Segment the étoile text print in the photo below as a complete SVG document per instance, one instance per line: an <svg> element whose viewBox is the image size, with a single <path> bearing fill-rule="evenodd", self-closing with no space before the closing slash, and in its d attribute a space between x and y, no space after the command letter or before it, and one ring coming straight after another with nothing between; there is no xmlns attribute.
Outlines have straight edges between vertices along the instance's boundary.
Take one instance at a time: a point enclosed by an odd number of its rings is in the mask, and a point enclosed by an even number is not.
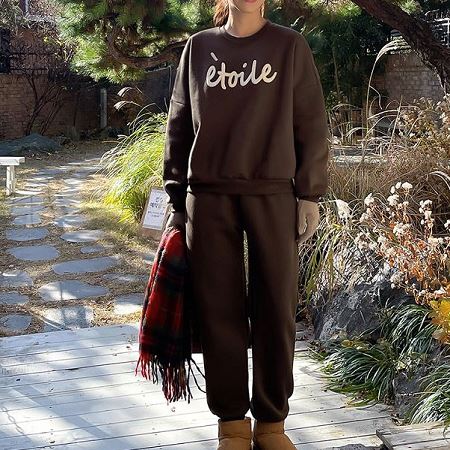
<svg viewBox="0 0 450 450"><path fill-rule="evenodd" d="M248 68L248 63L244 62L242 66L244 70L238 72L234 70L227 72L226 68L226 64L223 60L221 63L221 67L218 71L214 63L208 68L206 78L206 84L210 87L215 87L219 85L222 89L233 88L238 85L243 86L247 85L248 83L257 84L261 82L271 83L277 77L277 72L272 73L272 67L270 63L267 63L262 67L259 75L257 75L257 60L253 60L250 70ZM218 57L211 51L211 56L217 63Z"/></svg>

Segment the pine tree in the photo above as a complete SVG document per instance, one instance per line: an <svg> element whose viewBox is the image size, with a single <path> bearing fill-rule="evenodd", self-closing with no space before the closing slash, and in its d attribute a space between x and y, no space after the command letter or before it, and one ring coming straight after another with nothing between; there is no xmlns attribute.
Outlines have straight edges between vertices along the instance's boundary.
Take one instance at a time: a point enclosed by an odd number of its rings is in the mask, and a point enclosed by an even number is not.
<svg viewBox="0 0 450 450"><path fill-rule="evenodd" d="M59 25L63 36L74 44L77 49L74 65L77 70L98 79L104 77L117 82L141 77L144 71L176 61L189 35L198 30L211 26L212 8L211 2L202 0L58 0L64 7L64 13Z"/></svg>

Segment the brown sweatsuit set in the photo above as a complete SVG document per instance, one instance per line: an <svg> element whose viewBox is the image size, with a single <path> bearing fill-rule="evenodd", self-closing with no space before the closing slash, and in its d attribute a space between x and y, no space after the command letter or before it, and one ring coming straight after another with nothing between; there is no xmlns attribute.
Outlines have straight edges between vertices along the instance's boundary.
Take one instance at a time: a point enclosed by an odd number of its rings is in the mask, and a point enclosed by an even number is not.
<svg viewBox="0 0 450 450"><path fill-rule="evenodd" d="M327 170L329 133L321 83L311 50L302 33L267 20L261 29L249 36L239 38L230 34L222 26L205 29L190 36L183 50L175 78L169 109L164 158L163 180L172 211L186 212L186 238L190 268L190 278L202 345L208 406L213 413L226 420L244 417L249 408L254 418L264 421L280 421L288 415L288 399L293 393L293 365L298 272L298 251L296 237L297 199L316 201L325 194L328 186ZM252 349L253 373L252 398L249 397L247 348L250 338ZM249 286L246 294L243 239L244 229L247 237L249 261Z"/></svg>

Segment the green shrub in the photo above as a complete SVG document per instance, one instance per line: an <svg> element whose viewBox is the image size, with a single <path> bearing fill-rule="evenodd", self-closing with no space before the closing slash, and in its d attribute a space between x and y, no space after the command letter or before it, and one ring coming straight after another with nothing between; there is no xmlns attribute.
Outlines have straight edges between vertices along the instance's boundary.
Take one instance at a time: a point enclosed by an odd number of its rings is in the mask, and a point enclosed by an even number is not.
<svg viewBox="0 0 450 450"><path fill-rule="evenodd" d="M407 414L406 420L410 423L420 423L427 422L442 421L448 426L450 426L450 356L444 358L423 377L421 387L422 391L420 394L419 400L411 409Z"/></svg>
<svg viewBox="0 0 450 450"><path fill-rule="evenodd" d="M439 345L433 337L436 326L432 324L428 315L430 310L423 306L412 304L399 306L385 308L383 313L380 339L374 344L364 341L361 337L328 343L322 353L312 350L310 355L323 363L322 369L329 379L328 387L335 391L352 395L354 404L366 404L370 402L382 401L388 403L393 402L394 398L393 381L400 372L410 374L421 364L431 364L433 359L429 356L439 349ZM433 389L442 394L441 388L438 382Z"/></svg>
<svg viewBox="0 0 450 450"><path fill-rule="evenodd" d="M123 218L132 219L136 221L140 220L151 186L162 186L162 173L166 123L167 119L167 113L149 113L144 107L130 126L130 134L126 136L121 136L117 145L103 156L102 163L108 179L107 185L99 187L106 204L116 206L123 211Z"/></svg>

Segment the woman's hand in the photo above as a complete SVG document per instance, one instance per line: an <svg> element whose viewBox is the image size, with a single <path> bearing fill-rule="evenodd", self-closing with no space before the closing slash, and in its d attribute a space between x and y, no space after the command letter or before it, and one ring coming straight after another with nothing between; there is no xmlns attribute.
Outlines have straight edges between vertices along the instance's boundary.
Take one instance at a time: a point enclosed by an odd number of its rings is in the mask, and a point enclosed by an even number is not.
<svg viewBox="0 0 450 450"><path fill-rule="evenodd" d="M297 242L301 243L309 239L313 235L317 228L319 224L319 208L317 202L307 200L299 199L297 205Z"/></svg>

